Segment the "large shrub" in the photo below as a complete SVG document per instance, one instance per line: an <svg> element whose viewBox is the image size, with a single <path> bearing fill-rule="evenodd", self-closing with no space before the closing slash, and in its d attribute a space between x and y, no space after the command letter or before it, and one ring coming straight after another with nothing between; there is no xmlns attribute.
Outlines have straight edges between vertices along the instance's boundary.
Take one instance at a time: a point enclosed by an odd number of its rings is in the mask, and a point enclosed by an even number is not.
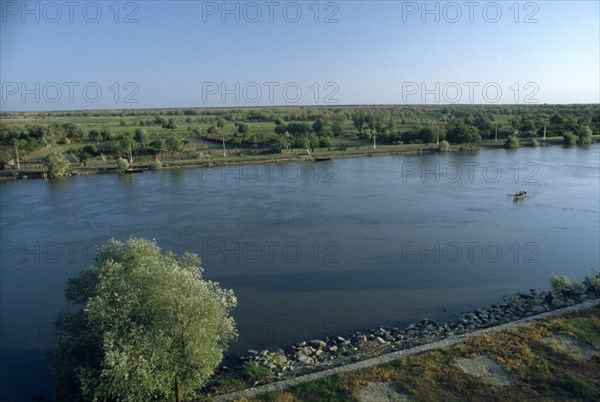
<svg viewBox="0 0 600 402"><path fill-rule="evenodd" d="M194 390L203 385L221 360L228 343L236 337L235 324L229 313L237 303L232 291L221 289L217 283L203 280L199 256L187 253L179 257L171 253L163 253L154 242L132 237L126 242L110 240L98 250L95 265L90 269L82 271L77 278L69 280L65 292L66 298L78 308L62 315L57 322L59 336L54 365L57 381L57 401L165 401L174 399L173 389L176 376L180 379L183 396L188 399L194 396Z"/></svg>

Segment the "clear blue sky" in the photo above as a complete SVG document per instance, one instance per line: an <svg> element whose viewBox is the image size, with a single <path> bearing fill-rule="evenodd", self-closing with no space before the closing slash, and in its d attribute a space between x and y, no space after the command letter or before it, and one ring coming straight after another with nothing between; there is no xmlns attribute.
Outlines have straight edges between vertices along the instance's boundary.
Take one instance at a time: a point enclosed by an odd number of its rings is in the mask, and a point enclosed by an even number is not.
<svg viewBox="0 0 600 402"><path fill-rule="evenodd" d="M455 6L446 2L427 2L427 7L434 13L422 15L423 2L379 1L353 1L319 2L319 16L315 16L314 1L274 1L272 20L268 2L227 2L228 9L240 11L223 15L222 1L153 1L121 2L117 17L113 1L77 2L72 11L62 3L28 2L24 11L22 2L2 1L0 38L2 95L0 110L41 110L317 104L384 104L485 103L599 103L600 92L600 10L598 1L545 1L529 2L499 1L501 16L490 2L475 2L472 18L464 1L457 1L461 15L458 19ZM222 99L222 82L231 92ZM257 8L263 15L254 23ZM138 22L124 23L127 15ZM126 96L137 103L123 102ZM303 92L297 100L297 88ZM423 89L431 91L423 98ZM327 17L336 22L324 23ZM303 15L296 18L298 8Z"/></svg>

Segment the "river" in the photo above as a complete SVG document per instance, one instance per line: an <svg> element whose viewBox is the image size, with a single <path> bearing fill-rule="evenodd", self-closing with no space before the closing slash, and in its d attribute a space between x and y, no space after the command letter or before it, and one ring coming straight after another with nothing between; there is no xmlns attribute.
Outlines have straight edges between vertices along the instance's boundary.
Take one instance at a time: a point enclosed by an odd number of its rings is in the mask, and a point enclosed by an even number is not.
<svg viewBox="0 0 600 402"><path fill-rule="evenodd" d="M229 357L253 348L287 346L296 341L367 329L379 324L400 325L426 317L443 320L458 312L500 301L503 295L532 288L548 289L551 273L581 278L600 268L600 144L588 148L555 146L442 154L343 159L307 164L252 165L204 169L169 170L130 175L99 175L52 180L20 181L0 184L1 283L0 306L2 331L0 374L2 401L26 400L39 393L49 394L50 378L39 352L52 346L54 335L52 324L57 314L67 307L62 295L65 281L93 263L93 248L112 237L122 240L134 235L154 240L165 250L197 252L202 258L206 277L234 290L239 302L234 313L241 339L230 347ZM526 189L530 197L515 203L509 194Z"/></svg>

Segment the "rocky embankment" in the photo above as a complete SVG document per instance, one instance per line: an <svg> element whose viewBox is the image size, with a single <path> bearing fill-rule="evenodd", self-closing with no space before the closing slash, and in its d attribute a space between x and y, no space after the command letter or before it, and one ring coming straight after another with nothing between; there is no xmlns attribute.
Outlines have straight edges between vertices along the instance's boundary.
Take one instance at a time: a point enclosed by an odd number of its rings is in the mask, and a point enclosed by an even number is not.
<svg viewBox="0 0 600 402"><path fill-rule="evenodd" d="M516 293L499 304L458 314L455 320L447 322L440 322L427 318L411 324L404 328L392 327L381 327L371 330L366 333L357 332L345 337L340 336L315 339L296 343L288 350L249 350L247 354L241 358L239 364L234 368L221 367L216 377L220 378L238 375L250 365L256 365L266 369L263 377L253 385L287 379L313 372L319 371L399 350L405 349L484 328L491 327L578 303L600 297L598 288L584 287L578 292L567 292L557 293L532 290L528 293Z"/></svg>

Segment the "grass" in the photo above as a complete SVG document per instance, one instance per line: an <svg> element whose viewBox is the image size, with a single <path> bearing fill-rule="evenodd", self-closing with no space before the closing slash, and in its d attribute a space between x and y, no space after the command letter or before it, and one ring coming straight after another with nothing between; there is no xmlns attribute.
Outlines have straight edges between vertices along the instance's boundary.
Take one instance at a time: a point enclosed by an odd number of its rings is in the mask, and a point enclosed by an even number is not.
<svg viewBox="0 0 600 402"><path fill-rule="evenodd" d="M193 140L198 146L196 151L202 151L205 147L213 152L211 160L218 162L238 163L263 161L268 162L274 159L290 158L297 154L305 153L305 150L294 150L290 153L286 150L279 154L229 156L225 159L219 151L222 147L221 142L202 139L191 130L199 128L204 136L218 115L223 115L224 110L200 110L198 115L169 115L167 110L142 110L134 112L128 111L78 112L66 113L26 113L1 115L1 125L22 127L28 124L48 124L71 122L80 126L87 137L89 130L111 127L114 139L124 132L133 132L138 128L143 128L148 133L149 141L166 138L174 133ZM346 114L346 119L343 123L343 135L331 138L332 148L317 148L311 154L318 157L339 157L366 156L399 153L416 153L423 149L436 149L436 144L377 144L377 149L373 149L372 140L358 138L352 121L348 117L353 108L335 107ZM404 132L428 124L447 125L445 114L439 107L420 107L399 107L399 112L395 117L397 131ZM69 149L97 143L85 140L80 142L66 145L56 145L38 150L28 155L24 153L20 154L21 162L42 162L50 152L64 152ZM273 121L248 121L249 133L273 133L275 125ZM168 119L173 118L178 126L173 130L166 129L158 125L141 126L140 123L153 120L153 116L161 114ZM513 108L508 108L495 115L495 121L502 126L508 124L514 113ZM491 148L504 146L502 138L497 144L491 141L470 145L453 146L451 150L481 147ZM308 108L304 118L311 115L305 122L312 125L315 116L322 112L317 108ZM226 121L222 132L229 136L237 130L234 121ZM171 160L162 160L168 163L197 164L203 157L181 161ZM273 108L274 113L283 116L298 109L299 108ZM562 143L562 137L547 137L546 144L555 144ZM530 146L532 142L524 137L521 141L521 146ZM473 109L486 113L488 108L482 107ZM236 115L236 108L224 112ZM235 147L228 143L227 148L230 153ZM600 135L593 135L594 141L600 139ZM369 107L375 109L379 107Z"/></svg>
<svg viewBox="0 0 600 402"><path fill-rule="evenodd" d="M497 333L484 335L460 344L404 358L376 367L328 377L317 381L309 382L283 392L273 392L249 399L245 398L240 401L274 401L278 402L297 401L356 401L360 389L366 384L373 381L391 381L399 392L405 392L415 401L464 400L508 401L539 400L570 400L595 401L600 398L600 356L587 361L580 361L556 351L541 341L543 337L559 333L569 335L590 344L600 351L600 307L592 309L572 315L560 317ZM473 357L485 355L503 366L513 381L512 385L504 387L489 386L462 372L456 365L458 358Z"/></svg>

